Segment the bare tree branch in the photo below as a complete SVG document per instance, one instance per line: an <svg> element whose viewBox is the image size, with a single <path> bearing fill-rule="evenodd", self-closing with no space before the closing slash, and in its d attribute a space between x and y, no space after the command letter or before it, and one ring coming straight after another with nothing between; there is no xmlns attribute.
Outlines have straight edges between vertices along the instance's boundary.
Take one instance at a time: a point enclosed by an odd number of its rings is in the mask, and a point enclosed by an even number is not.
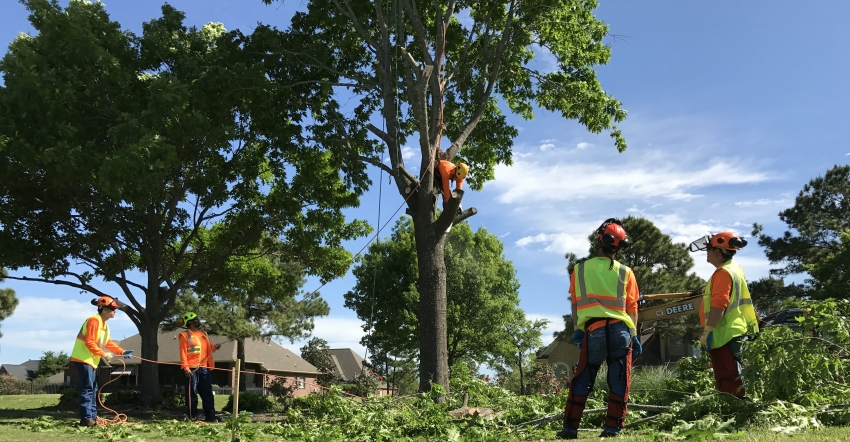
<svg viewBox="0 0 850 442"><path fill-rule="evenodd" d="M491 96L494 87L500 73L501 62L504 51L507 46L509 36L518 0L512 0L508 13L505 25L496 52L491 59L493 66L487 86L478 103L475 111L469 121L447 151L447 156L450 160L455 156L479 122L487 103Z"/></svg>
<svg viewBox="0 0 850 442"><path fill-rule="evenodd" d="M433 59L427 44L427 34L421 17L418 12L418 8L414 0L401 0L404 4L405 9L409 17L417 37L425 64L432 65L434 60Z"/></svg>
<svg viewBox="0 0 850 442"><path fill-rule="evenodd" d="M444 203L443 210L442 212L436 221L434 227L438 237L444 234L445 232L454 221L457 211L460 206L464 191L457 189L452 192L452 194L448 201Z"/></svg>
<svg viewBox="0 0 850 442"><path fill-rule="evenodd" d="M351 20L353 25L358 33L368 45L373 53L377 54L377 50L378 46L363 26L354 12L347 0L343 0L345 7L341 4L339 0L332 0L336 7Z"/></svg>
<svg viewBox="0 0 850 442"><path fill-rule="evenodd" d="M381 163L378 158L363 156L357 156L362 161L372 165L378 167L383 170L390 175L394 177L396 176L396 172L391 168L385 164Z"/></svg>
<svg viewBox="0 0 850 442"><path fill-rule="evenodd" d="M476 214L477 214L477 209L473 207L473 208L468 209L464 210L461 214L457 215L454 219L453 224L457 224Z"/></svg>

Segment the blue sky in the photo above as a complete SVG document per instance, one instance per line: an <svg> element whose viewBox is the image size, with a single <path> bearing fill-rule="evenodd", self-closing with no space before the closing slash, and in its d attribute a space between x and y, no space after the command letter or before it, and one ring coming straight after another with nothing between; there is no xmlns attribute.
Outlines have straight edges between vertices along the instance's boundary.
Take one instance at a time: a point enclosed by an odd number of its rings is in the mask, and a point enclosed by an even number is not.
<svg viewBox="0 0 850 442"><path fill-rule="evenodd" d="M473 228L484 227L503 239L506 257L517 267L522 308L531 316L554 321L543 340L548 342L568 307L564 252L585 253L587 236L605 217L645 216L677 241L688 242L707 231L733 230L748 235L754 222L764 224L768 233L779 234L784 228L776 213L790 205L803 185L836 164L846 164L850 149L844 137L850 91L845 79L850 78L850 2L749 1L741 2L607 1L596 13L611 26L612 63L597 70L605 90L622 101L630 116L621 126L630 148L619 155L607 135L588 135L581 126L550 113L538 112L534 121L510 120L521 129L515 143L515 165L497 168L496 179L479 192L466 192L464 207L476 206L480 213L469 220ZM51 285L10 281L21 302L15 314L1 324L0 363L19 363L49 350L70 352L76 330L92 309L89 295ZM187 23L198 25L217 20L227 28L249 30L259 21L285 27L293 9L305 5L300 1L265 7L259 0L227 1L171 1L187 14ZM360 349L361 321L343 306L343 294L355 284L351 273L320 290L331 307L331 316L317 319L315 335L328 340L332 346ZM114 2L105 2L112 19L139 33L141 23L160 14L157 2ZM0 2L0 44L4 49L19 32L31 32L24 8L15 1ZM766 276L770 267L758 245L752 244L737 255L750 280ZM347 215L377 223L378 171L373 168L375 187L363 199L363 205ZM401 198L383 181L382 225L401 203ZM117 339L137 333L129 320L120 316L110 324ZM705 279L712 271L700 253L695 270ZM406 164L418 164L419 152L408 148ZM352 252L361 249L366 238L346 244ZM297 352L300 343L283 343ZM305 290L319 287L312 279Z"/></svg>

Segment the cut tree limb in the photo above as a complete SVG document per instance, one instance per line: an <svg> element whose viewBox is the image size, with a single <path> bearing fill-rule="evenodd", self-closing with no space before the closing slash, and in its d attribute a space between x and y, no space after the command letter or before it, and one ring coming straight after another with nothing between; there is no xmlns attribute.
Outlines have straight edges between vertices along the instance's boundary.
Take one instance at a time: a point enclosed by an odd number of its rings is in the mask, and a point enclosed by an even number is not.
<svg viewBox="0 0 850 442"><path fill-rule="evenodd" d="M435 224L436 234L441 235L451 226L454 221L457 211L460 206L464 191L456 189L451 193L451 197L449 199L444 205L443 210Z"/></svg>

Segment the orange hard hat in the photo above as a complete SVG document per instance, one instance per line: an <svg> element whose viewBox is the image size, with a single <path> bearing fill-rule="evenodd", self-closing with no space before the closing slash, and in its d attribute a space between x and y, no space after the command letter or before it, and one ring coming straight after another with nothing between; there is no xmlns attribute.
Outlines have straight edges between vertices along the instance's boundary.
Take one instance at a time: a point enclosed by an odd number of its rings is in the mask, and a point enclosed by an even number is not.
<svg viewBox="0 0 850 442"><path fill-rule="evenodd" d="M747 244L747 240L738 236L736 233L726 231L715 234L710 233L695 241L690 244L689 249L691 252L702 251L706 250L710 247L722 248L728 251L736 251L746 246Z"/></svg>
<svg viewBox="0 0 850 442"><path fill-rule="evenodd" d="M601 226L597 230L597 238L605 245L615 247L628 247L630 244L625 230L622 224L618 219L610 218L603 222Z"/></svg>
<svg viewBox="0 0 850 442"><path fill-rule="evenodd" d="M95 306L99 307L103 306L115 309L121 308L123 306L116 300L118 299L108 296L102 296L90 302Z"/></svg>

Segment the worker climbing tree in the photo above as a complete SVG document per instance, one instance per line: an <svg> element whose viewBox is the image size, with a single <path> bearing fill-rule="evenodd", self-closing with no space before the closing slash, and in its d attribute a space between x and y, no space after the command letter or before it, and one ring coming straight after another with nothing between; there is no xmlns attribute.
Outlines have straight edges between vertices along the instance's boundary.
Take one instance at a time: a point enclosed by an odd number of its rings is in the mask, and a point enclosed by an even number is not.
<svg viewBox="0 0 850 442"><path fill-rule="evenodd" d="M555 3L545 1L489 0L476 2L438 1L433 2L345 0L309 1L305 12L294 17L281 51L316 69L323 69L330 80L324 82L330 101L322 109L341 109L343 100L350 104L352 90L360 100L353 112L327 120L325 127L350 143L351 155L382 169L392 177L414 223L419 273L420 390L429 390L433 381L448 389L446 302L445 234L449 227L477 213L472 207L458 213L464 193L457 178L467 182L470 189L480 190L485 182L494 178L495 165L512 163L512 141L519 131L507 122L504 109L529 120L535 107L561 113L565 119L576 119L593 134L608 130L619 152L626 149L625 140L614 124L627 117L619 102L604 92L593 68L610 60L611 48L603 43L609 27L592 14L597 2L572 0ZM440 170L443 161L467 165L454 175L459 188L450 193L444 175L441 186L434 186L435 162ZM534 53L545 46L558 63L555 72L538 71ZM420 160L411 172L402 155L402 147L409 142L419 147ZM390 159L388 166L378 156L361 153L376 137L385 147ZM443 191L444 207L437 215L437 191ZM369 122L376 113L383 121L380 128ZM457 16L469 17L462 26Z"/></svg>

